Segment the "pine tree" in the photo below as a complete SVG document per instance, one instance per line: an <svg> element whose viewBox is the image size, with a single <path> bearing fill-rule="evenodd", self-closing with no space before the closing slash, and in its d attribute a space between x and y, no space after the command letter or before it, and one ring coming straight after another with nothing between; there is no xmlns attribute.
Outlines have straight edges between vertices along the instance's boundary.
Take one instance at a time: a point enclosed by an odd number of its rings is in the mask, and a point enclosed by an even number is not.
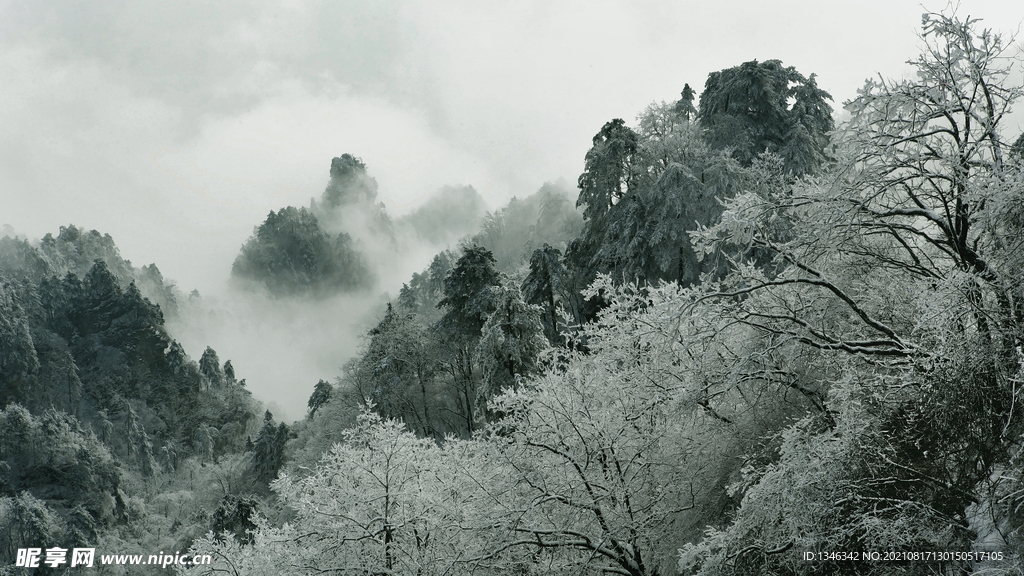
<svg viewBox="0 0 1024 576"><path fill-rule="evenodd" d="M212 386L218 386L224 384L224 376L217 353L211 347L207 346L202 355L199 362L199 368L201 372Z"/></svg>
<svg viewBox="0 0 1024 576"><path fill-rule="evenodd" d="M321 379L316 385L313 392L308 401L309 417L311 420L318 409L325 404L330 401L332 395L333 389L330 383Z"/></svg>
<svg viewBox="0 0 1024 576"><path fill-rule="evenodd" d="M551 345L556 346L561 345L558 326L557 295L565 270L561 257L561 251L545 243L542 248L535 250L531 256L529 266L529 273L524 281L522 290L525 302L543 307L543 319L544 333Z"/></svg>
<svg viewBox="0 0 1024 576"><path fill-rule="evenodd" d="M284 453L284 446L288 438L288 427L283 423L275 427L273 415L267 410L264 416L264 423L253 445L253 460L256 479L263 483L268 483L276 477L283 463Z"/></svg>
<svg viewBox="0 0 1024 576"><path fill-rule="evenodd" d="M742 165L749 166L758 155L766 151L781 154L787 161L787 169L796 175L813 173L823 166L827 159L828 134L833 128L831 96L817 86L814 75L808 79L791 67L786 67L778 60L753 61L710 74L700 98L700 108L697 118L707 135L708 141L714 148L728 148Z"/></svg>

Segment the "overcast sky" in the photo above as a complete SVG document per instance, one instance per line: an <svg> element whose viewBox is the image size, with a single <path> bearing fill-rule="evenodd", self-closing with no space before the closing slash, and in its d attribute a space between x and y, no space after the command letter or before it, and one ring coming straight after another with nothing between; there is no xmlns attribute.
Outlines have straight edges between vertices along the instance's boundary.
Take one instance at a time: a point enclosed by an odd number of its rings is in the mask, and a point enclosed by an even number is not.
<svg viewBox="0 0 1024 576"><path fill-rule="evenodd" d="M306 202L325 188L331 158L346 152L362 157L380 184L382 198L392 214L403 214L443 184L473 184L493 207L561 176L574 183L593 134L609 119L623 116L629 123L651 101L676 99L685 82L700 90L708 73L754 59L779 59L806 74L815 73L840 107L871 74L899 77L908 71L904 61L915 54L922 7L917 2L774 2L562 2L276 1L166 2L57 0L46 2L0 2L0 222L34 239L70 223L112 234L125 256L138 265L154 262L183 288L213 289L224 280L237 250L270 209ZM1024 18L1024 2L970 1L959 8L998 29L1014 30Z"/></svg>
<svg viewBox="0 0 1024 576"><path fill-rule="evenodd" d="M778 59L807 75L817 73L819 86L831 92L838 110L870 76L901 77L911 72L905 61L918 53L921 14L946 4L889 1L675 2L644 1L512 2L335 1L189 1L166 2L65 0L0 2L0 222L35 240L70 223L111 234L125 257L138 266L153 262L184 291L220 292L239 248L271 209L306 204L326 187L331 158L347 152L361 157L380 184L381 198L393 216L407 212L445 184L472 184L494 208L560 177L575 183L592 137L609 119L620 117L631 123L650 102L677 99L685 82L700 92L708 73L753 60ZM1012 33L1024 19L1024 1L964 0L958 12L982 18L987 26ZM324 378L336 375L337 358L319 358ZM272 355L246 344L256 357Z"/></svg>

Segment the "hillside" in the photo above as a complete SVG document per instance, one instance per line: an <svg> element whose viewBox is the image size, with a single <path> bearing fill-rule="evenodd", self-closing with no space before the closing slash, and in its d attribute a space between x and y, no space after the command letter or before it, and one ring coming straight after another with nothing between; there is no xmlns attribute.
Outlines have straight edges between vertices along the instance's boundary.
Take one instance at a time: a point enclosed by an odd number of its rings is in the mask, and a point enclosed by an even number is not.
<svg viewBox="0 0 1024 576"><path fill-rule="evenodd" d="M223 300L195 305L152 264L139 268L122 258L111 236L70 226L36 240L0 238L0 574L64 573L61 568L14 566L27 548L88 546L128 555L180 550L211 562L174 568L181 575L358 574L363 576L552 575L690 576L864 574L1011 575L1024 570L1024 410L1024 284L1024 139L1007 114L1024 96L1011 43L954 12L924 14L914 74L868 81L839 116L817 76L776 59L750 60L709 74L700 93L683 81L679 100L651 103L631 123L619 117L596 123L574 189L557 179L486 213L483 193L468 185L444 185L398 219L389 216L370 168L351 152L333 158L326 188L320 197L270 211L237 253ZM196 362L166 327L186 332L191 313L206 323L268 340L280 394L307 403L304 417L285 423L252 395L233 365L208 345ZM279 342L325 351L333 373L313 381ZM97 573L166 573L164 568L100 566Z"/></svg>

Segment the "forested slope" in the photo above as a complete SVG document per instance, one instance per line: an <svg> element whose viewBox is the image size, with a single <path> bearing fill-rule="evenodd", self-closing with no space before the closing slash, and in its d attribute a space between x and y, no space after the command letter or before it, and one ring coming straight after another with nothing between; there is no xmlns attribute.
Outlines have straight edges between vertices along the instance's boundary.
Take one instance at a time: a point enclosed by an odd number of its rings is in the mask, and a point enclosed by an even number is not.
<svg viewBox="0 0 1024 576"><path fill-rule="evenodd" d="M147 551L186 547L215 561L182 573L425 575L1015 574L1021 572L1024 432L1020 393L1024 370L1024 140L1006 118L1022 94L1012 46L977 22L945 14L926 14L913 78L868 81L835 126L830 96L809 76L777 60L751 61L710 74L700 95L685 83L679 101L649 105L634 125L614 118L599 128L583 161L576 203L563 185L550 184L483 217L478 231L440 253L405 283L335 380L314 385L305 419L287 426L262 409L212 348L193 363L163 328L163 315L177 298L153 266L137 270L118 256L110 238L69 228L36 244L7 239L0 243L1 511L3 561L19 546L92 542ZM372 249L395 250L396 234L362 162L347 153L332 162L331 180L319 202L272 212L242 249L233 271L280 298L369 289L356 264ZM474 190L446 191L476 214Z"/></svg>
<svg viewBox="0 0 1024 576"><path fill-rule="evenodd" d="M164 283L155 264L138 269L121 258L111 237L68 226L56 238L48 234L37 246L5 236L0 243L0 459L0 562L12 569L17 548L107 544L108 549L131 551L182 548L210 528L210 511L216 509L220 496L195 489L195 481L208 482L212 471L197 473L198 468L221 466L233 458L235 470L219 470L224 480L254 489L243 469L257 465L239 460L249 434L256 435L259 405L235 376L230 360L222 364L209 347L197 364L165 330L163 308L142 294L139 285L174 311L178 291Z"/></svg>
<svg viewBox="0 0 1024 576"><path fill-rule="evenodd" d="M1020 543L1021 441L1021 230L1024 186L1018 135L1003 133L1006 113L1022 91L1011 79L1010 47L974 22L930 13L923 19L924 52L913 61L914 79L869 81L846 109L851 119L835 128L827 94L809 77L774 60L750 62L709 75L698 105L688 84L678 102L648 107L634 128L615 118L597 132L579 180L583 227L563 244L541 239L520 256L503 256L485 232L436 257L430 268L410 281L367 337L366 348L334 384L319 384L296 444L295 461L272 487L297 516L288 524L261 523L253 544L205 539L196 548L221 554L238 573L493 574L615 574L1016 573ZM900 561L884 563L836 553L904 553Z"/></svg>

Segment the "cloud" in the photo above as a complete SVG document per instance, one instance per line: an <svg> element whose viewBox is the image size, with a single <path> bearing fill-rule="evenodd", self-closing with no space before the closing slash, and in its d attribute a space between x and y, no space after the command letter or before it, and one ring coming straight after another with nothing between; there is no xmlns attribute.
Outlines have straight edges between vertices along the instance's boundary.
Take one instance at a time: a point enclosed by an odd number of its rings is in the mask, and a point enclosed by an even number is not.
<svg viewBox="0 0 1024 576"><path fill-rule="evenodd" d="M640 3L527 1L511 3L327 0L271 0L182 3L64 0L29 2L0 1L0 223L34 239L70 223L112 234L124 255L138 265L154 262L186 292L196 287L207 296L222 292L237 250L270 210L306 204L326 187L331 158L347 152L362 158L380 185L380 196L393 217L409 213L444 185L473 185L492 209L560 177L575 182L592 137L612 117L632 121L651 101L676 99L685 82L700 90L708 73L751 60L777 58L806 74L817 73L819 85L835 96L837 110L871 76L901 77L911 72L905 61L917 54L921 6L915 3L796 0L705 5L658 0ZM995 28L1018 26L1024 15L1018 3L978 0L970 13ZM283 350L281 366L304 361L301 349ZM338 336L339 357L353 353L352 341ZM396 271L396 275L417 268L413 258ZM235 345L210 341L217 350Z"/></svg>

